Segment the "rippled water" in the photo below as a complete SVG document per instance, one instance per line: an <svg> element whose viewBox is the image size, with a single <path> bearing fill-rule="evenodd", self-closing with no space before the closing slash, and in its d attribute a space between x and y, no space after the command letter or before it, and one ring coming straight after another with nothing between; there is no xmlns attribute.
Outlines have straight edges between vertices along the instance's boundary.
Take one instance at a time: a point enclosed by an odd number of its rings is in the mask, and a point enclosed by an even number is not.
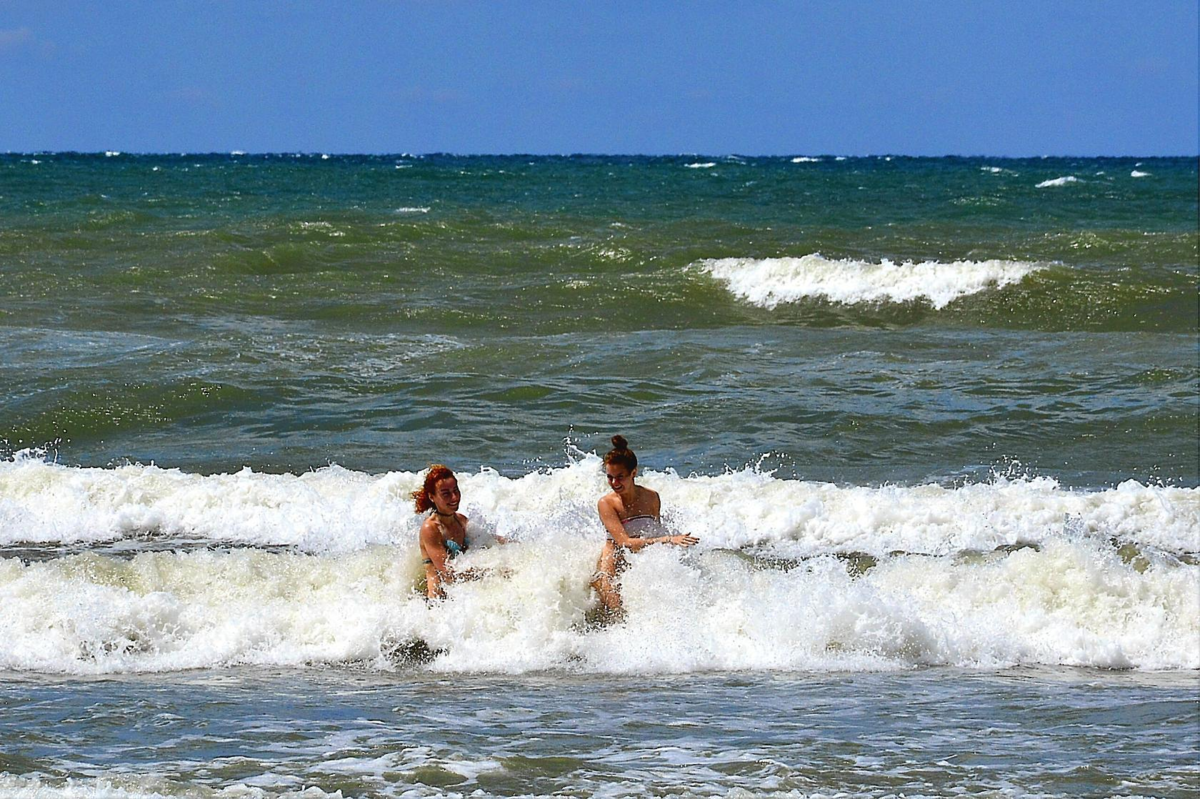
<svg viewBox="0 0 1200 799"><path fill-rule="evenodd" d="M869 483L949 479L1016 461L1076 486L1109 486L1129 477L1195 484L1196 308L1196 161L1189 159L717 159L711 169L688 169L688 158L157 156L0 156L0 383L4 386L0 444L8 452L43 446L65 463L155 462L205 472L254 468L297 472L331 463L376 472L447 459L520 474L534 465L562 465L567 437L590 451L618 429L661 466L710 473L772 457L783 475ZM1067 175L1076 182L1038 186Z"/></svg>
<svg viewBox="0 0 1200 799"><path fill-rule="evenodd" d="M350 670L242 671L185 673L168 678L73 681L26 677L0 685L0 735L7 743L0 770L39 773L39 777L0 776L0 791L13 796L121 796L174 795L185 786L196 796L240 785L239 796L299 792L309 786L312 797L340 791L347 796L627 796L631 795L758 796L1192 796L1200 787L1197 751L1195 676L1141 676L1054 670L985 673L938 670L901 674L804 676L747 674L620 678L530 676L519 681L472 675L382 675Z"/></svg>

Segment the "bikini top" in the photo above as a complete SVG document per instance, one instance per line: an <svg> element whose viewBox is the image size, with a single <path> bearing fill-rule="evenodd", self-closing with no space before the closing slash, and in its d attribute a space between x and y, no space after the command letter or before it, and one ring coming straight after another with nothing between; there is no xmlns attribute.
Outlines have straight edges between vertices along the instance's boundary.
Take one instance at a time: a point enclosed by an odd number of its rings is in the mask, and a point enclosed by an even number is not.
<svg viewBox="0 0 1200 799"><path fill-rule="evenodd" d="M469 547L464 528L464 542L460 546L455 540L445 537L445 528L439 519L438 525L443 534L443 542L448 554L448 559L452 559L459 555L464 553ZM432 564L432 560L428 558L423 558L423 564Z"/></svg>
<svg viewBox="0 0 1200 799"><path fill-rule="evenodd" d="M639 514L620 520L627 535L633 538L640 538L649 537L660 532L662 528L661 522L653 516L646 514Z"/></svg>

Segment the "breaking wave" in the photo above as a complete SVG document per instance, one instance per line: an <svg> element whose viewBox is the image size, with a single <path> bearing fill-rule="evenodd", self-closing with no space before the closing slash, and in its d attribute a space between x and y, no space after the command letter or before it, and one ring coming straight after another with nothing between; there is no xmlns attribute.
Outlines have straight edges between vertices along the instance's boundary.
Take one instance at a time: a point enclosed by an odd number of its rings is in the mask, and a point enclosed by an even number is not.
<svg viewBox="0 0 1200 799"><path fill-rule="evenodd" d="M780 304L818 298L842 304L928 302L939 310L960 298L987 290L1014 284L1045 266L1017 261L893 262L885 259L878 263L848 259L828 259L818 254L804 256L760 259L730 258L701 261L701 268L726 285L733 294L754 305L771 310Z"/></svg>

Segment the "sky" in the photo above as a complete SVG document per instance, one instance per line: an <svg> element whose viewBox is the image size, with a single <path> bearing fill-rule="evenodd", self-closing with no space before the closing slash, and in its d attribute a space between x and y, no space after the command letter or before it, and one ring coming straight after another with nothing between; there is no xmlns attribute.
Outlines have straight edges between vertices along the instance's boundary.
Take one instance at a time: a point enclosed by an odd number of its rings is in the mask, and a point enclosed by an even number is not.
<svg viewBox="0 0 1200 799"><path fill-rule="evenodd" d="M615 1L296 0L59 2L55 0L0 0L0 152L56 151L188 152L741 154L944 155L1196 155L1198 151L1198 16L1196 0L854 0L797 2Z"/></svg>

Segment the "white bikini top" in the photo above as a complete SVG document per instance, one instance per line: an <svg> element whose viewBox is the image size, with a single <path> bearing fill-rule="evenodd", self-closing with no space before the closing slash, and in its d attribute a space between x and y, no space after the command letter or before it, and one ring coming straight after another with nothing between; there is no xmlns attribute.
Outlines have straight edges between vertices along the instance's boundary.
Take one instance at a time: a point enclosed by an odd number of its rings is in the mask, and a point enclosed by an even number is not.
<svg viewBox="0 0 1200 799"><path fill-rule="evenodd" d="M642 514L629 517L621 521L627 535L633 538L640 538L651 537L655 534L659 534L663 529L661 522L653 516L646 514Z"/></svg>

